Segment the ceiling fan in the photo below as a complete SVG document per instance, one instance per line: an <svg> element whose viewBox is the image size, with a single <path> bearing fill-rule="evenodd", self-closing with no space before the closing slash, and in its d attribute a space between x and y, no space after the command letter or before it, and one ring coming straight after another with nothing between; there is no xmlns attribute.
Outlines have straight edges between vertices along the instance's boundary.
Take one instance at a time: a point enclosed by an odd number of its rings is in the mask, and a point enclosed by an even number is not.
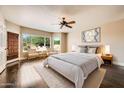
<svg viewBox="0 0 124 93"><path fill-rule="evenodd" d="M65 21L65 17L62 17L62 20L59 25L61 25L60 28L61 30L63 27L64 26L70 28L71 28L73 27L68 24L72 24L77 23L75 21L71 21L69 22Z"/></svg>

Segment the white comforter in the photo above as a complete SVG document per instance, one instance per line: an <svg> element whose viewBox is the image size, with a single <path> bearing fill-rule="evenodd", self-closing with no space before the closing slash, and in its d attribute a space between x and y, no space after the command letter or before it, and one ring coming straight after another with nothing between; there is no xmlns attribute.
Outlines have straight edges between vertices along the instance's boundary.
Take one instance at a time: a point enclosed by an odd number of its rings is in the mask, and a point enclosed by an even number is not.
<svg viewBox="0 0 124 93"><path fill-rule="evenodd" d="M83 86L84 81L88 76L91 72L93 72L98 66L99 68L102 62L102 60L98 55L94 54L78 53L72 52L70 53L63 53L55 55L53 55L49 57L48 58L44 63L44 65L48 65L55 70L73 82L74 82L76 87L78 87L78 88Z"/></svg>

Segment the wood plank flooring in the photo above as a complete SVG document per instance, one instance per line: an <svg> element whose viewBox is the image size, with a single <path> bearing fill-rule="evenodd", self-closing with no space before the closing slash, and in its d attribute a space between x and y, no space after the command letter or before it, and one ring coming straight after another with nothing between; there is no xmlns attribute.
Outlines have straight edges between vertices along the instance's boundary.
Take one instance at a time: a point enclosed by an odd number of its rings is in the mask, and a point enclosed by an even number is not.
<svg viewBox="0 0 124 93"><path fill-rule="evenodd" d="M106 69L107 69L106 74L104 78L100 87L103 88L124 88L124 67L123 66L111 65L113 66L107 65L103 65L102 67Z"/></svg>
<svg viewBox="0 0 124 93"><path fill-rule="evenodd" d="M42 87L43 88L47 87L45 88L49 87L47 85L42 79L39 74L35 71L34 66L37 65L43 61L41 60L35 60L37 61L33 61L22 63L20 66L20 67L16 65L15 65L11 67L10 68L9 66L7 71L9 76L7 76L8 80L7 78L8 83L12 83L14 86L14 87L29 88L38 88ZM12 68L14 69L12 70L11 68ZM7 86L10 87L12 86ZM20 68L17 68L18 67Z"/></svg>
<svg viewBox="0 0 124 93"><path fill-rule="evenodd" d="M39 64L43 61L41 60L34 60L36 61L31 61L22 63L20 66L16 65L9 67L8 66L6 73L7 71L7 83L6 87L20 87L35 88L48 88L47 84L45 82L44 83L42 79L36 71L35 72L34 66ZM112 65L113 66L108 65L104 65L101 67L106 69L106 74L103 81L102 82L100 88L124 88L124 67L120 66Z"/></svg>

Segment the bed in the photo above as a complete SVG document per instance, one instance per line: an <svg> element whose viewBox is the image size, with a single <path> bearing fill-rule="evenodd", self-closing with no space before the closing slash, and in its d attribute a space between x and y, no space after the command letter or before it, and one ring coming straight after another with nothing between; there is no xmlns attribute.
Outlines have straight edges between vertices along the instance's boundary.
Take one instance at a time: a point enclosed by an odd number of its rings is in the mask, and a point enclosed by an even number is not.
<svg viewBox="0 0 124 93"><path fill-rule="evenodd" d="M96 54L79 53L73 52L69 52L71 53L64 53L52 55L49 57L44 61L44 65L45 67L49 66L50 67L68 79L74 83L76 88L82 88L84 83L85 79L87 79L88 75L94 71L95 69L100 68L100 64L101 65L103 61L102 61L101 57L100 57Z"/></svg>

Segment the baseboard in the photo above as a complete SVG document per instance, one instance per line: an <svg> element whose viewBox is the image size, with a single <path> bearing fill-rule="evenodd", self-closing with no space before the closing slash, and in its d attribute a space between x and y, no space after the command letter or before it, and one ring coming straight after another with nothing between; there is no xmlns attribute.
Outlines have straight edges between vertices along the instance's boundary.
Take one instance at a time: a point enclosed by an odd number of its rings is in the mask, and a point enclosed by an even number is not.
<svg viewBox="0 0 124 93"><path fill-rule="evenodd" d="M118 62L114 61L113 64L117 65L124 66L124 62Z"/></svg>
<svg viewBox="0 0 124 93"><path fill-rule="evenodd" d="M16 59L9 60L8 59L7 64L15 61L19 60L19 58L14 58Z"/></svg>

